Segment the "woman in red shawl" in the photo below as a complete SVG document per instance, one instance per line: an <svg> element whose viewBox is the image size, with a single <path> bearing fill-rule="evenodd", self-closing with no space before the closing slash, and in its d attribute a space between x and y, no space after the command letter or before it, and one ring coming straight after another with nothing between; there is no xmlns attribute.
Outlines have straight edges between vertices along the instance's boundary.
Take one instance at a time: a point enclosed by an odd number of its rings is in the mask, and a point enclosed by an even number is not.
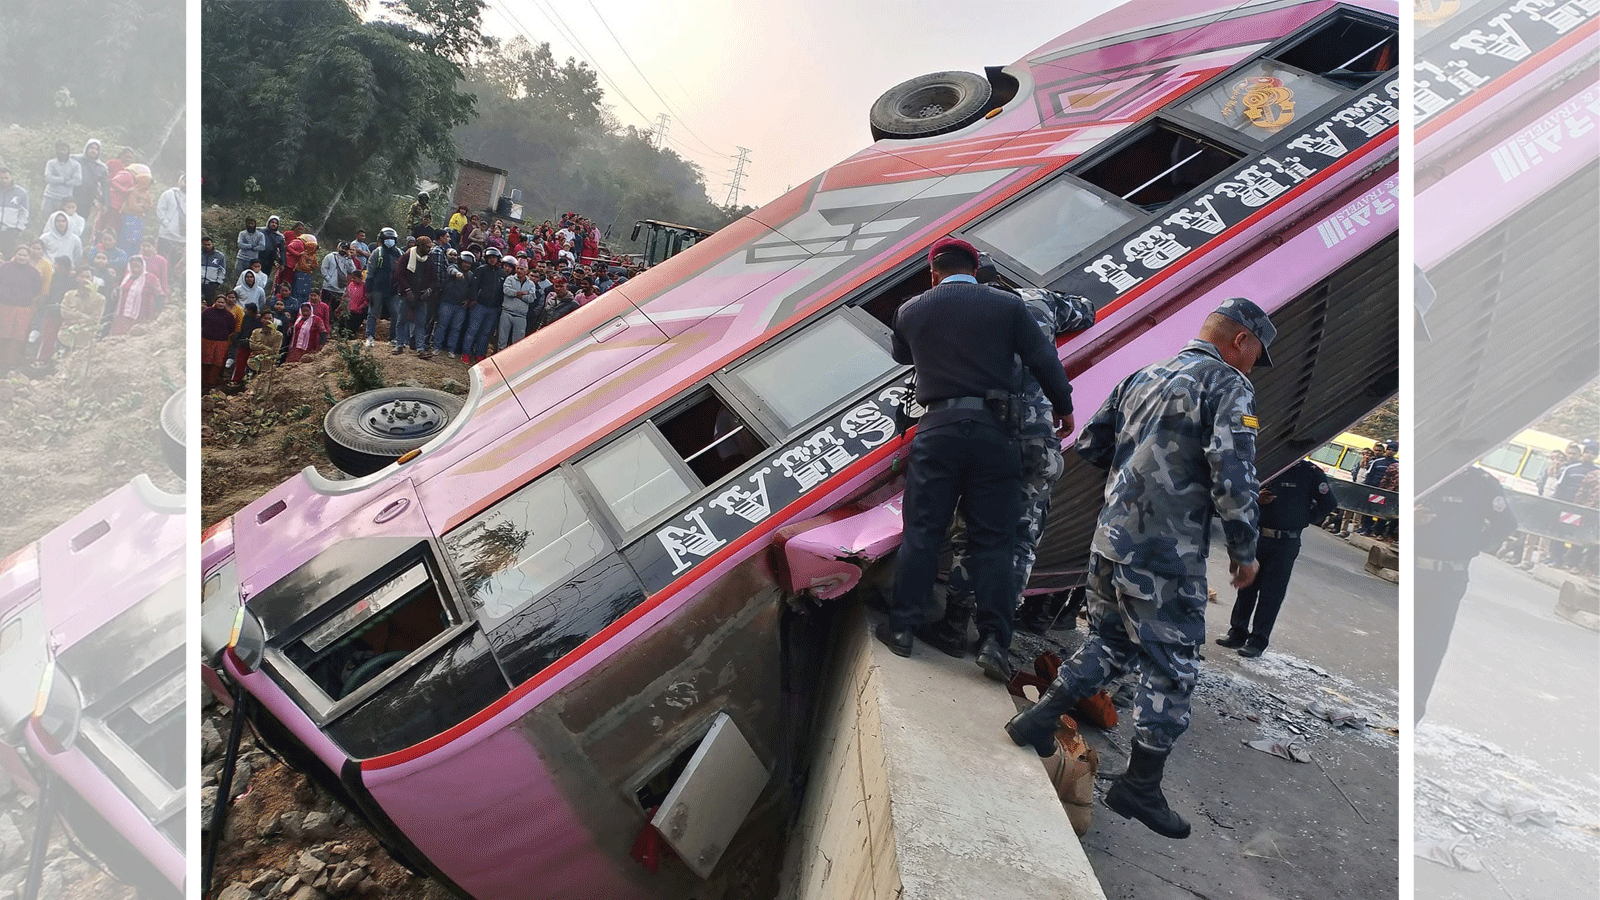
<svg viewBox="0 0 1600 900"><path fill-rule="evenodd" d="M237 321L229 308L225 296L218 295L210 307L203 310L201 320L203 390L210 390L220 385Z"/></svg>
<svg viewBox="0 0 1600 900"><path fill-rule="evenodd" d="M289 348L286 363L296 363L306 354L315 351L320 344L320 339L326 332L326 327L317 315L311 303L303 303L299 308L299 316L292 324L288 338Z"/></svg>
<svg viewBox="0 0 1600 900"><path fill-rule="evenodd" d="M41 289L41 277L32 262L30 253L26 245L18 248L12 261L0 263L0 372L5 372L17 367L22 361L27 345L27 334L35 306L35 300Z"/></svg>
<svg viewBox="0 0 1600 900"><path fill-rule="evenodd" d="M165 297L157 278L145 270L145 260L140 256L131 256L128 261L127 273L122 280L118 293L118 302L110 334L115 335L127 334L136 323L154 319L159 312Z"/></svg>
<svg viewBox="0 0 1600 900"><path fill-rule="evenodd" d="M322 321L323 328L322 333L312 349L320 349L326 342L331 332L331 309L329 303L324 299L322 289L314 288L310 291L309 302L313 309L315 316Z"/></svg>

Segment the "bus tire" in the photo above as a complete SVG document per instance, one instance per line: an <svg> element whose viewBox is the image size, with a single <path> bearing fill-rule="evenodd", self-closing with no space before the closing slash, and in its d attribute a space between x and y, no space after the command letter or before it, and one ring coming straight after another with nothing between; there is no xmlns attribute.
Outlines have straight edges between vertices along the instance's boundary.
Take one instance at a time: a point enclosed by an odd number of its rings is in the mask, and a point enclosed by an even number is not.
<svg viewBox="0 0 1600 900"><path fill-rule="evenodd" d="M330 461L344 473L358 477L375 472L392 463L407 452L422 446L449 426L462 408L463 398L438 390L408 387L390 387L359 393L335 404L323 419L324 444Z"/></svg>
<svg viewBox="0 0 1600 900"><path fill-rule="evenodd" d="M919 138L947 133L964 127L982 118L987 112L992 93L991 83L982 76L962 71L944 71L920 76L898 84L881 95L872 105L868 116L873 140Z"/></svg>
<svg viewBox="0 0 1600 900"><path fill-rule="evenodd" d="M160 440L163 459L171 471L181 479L186 478L186 391L180 388L163 403L159 416L161 429Z"/></svg>

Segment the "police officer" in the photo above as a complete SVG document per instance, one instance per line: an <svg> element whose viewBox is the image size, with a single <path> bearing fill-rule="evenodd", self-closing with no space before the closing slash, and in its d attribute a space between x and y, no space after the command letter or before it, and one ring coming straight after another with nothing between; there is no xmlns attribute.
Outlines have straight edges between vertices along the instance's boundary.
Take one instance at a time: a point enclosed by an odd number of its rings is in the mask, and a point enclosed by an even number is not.
<svg viewBox="0 0 1600 900"><path fill-rule="evenodd" d="M1260 511L1257 557L1260 569L1255 581L1238 591L1227 635L1216 640L1217 645L1237 649L1239 656L1257 657L1267 648L1272 629L1284 599L1294 564L1301 547L1300 531L1309 524L1322 521L1338 506L1324 472L1310 460L1302 459L1261 488L1258 498Z"/></svg>
<svg viewBox="0 0 1600 900"><path fill-rule="evenodd" d="M889 619L874 632L896 655L909 656L914 642L913 629L923 621L938 567L939 555L958 504L968 531L970 567L977 590L977 623L981 635L979 664L987 675L1003 682L1011 677L1007 655L1012 635L1012 599L1007 562L1021 509L1021 455L1013 426L1004 420L1013 387L1013 358L1018 356L1038 380L1053 406L1057 434L1071 431L1071 388L1052 343L1046 339L1020 297L977 284L978 253L968 242L943 237L929 251L934 287L900 306L894 321L893 355L897 362L915 364L917 400L929 410L920 421L910 450L903 507L903 531Z"/></svg>
<svg viewBox="0 0 1600 900"><path fill-rule="evenodd" d="M1491 474L1475 466L1467 468L1418 501L1414 514L1415 666L1414 721L1421 721L1439 668L1446 652L1454 623L1469 580L1469 563L1479 552L1494 552L1517 528L1517 520L1509 508L1500 484Z"/></svg>
<svg viewBox="0 0 1600 900"><path fill-rule="evenodd" d="M1004 726L1014 742L1047 757L1054 752L1057 717L1109 682L1138 667L1142 674L1137 702L1137 728L1127 769L1105 796L1106 806L1170 838L1187 838L1191 826L1167 805L1160 788L1166 757L1188 725L1190 698L1198 673L1199 646L1205 641L1206 565L1212 515L1221 517L1234 587L1243 588L1256 578L1257 523L1254 389L1247 376L1254 365L1271 365L1267 349L1277 332L1266 314L1247 298L1229 298L1207 317L1198 335L1173 358L1136 371L1117 386L1080 435L1075 449L1089 463L1110 470L1090 556L1087 590L1092 632L1039 700Z"/></svg>
<svg viewBox="0 0 1600 900"><path fill-rule="evenodd" d="M1023 511L1017 525L1011 557L1013 604L1020 598L1031 574L1050 501L1051 489L1064 470L1060 439L1054 432L1054 410L1042 388L1017 358L1013 368L1021 403L1021 421L1017 430L1022 455ZM950 537L953 551L944 616L940 621L918 630L917 636L948 655L959 657L965 654L968 628L975 605L965 525L959 520ZM1093 302L1084 297L1035 288L1012 289L996 285L1021 297L1044 335L1051 337L1086 329L1094 324L1096 311Z"/></svg>

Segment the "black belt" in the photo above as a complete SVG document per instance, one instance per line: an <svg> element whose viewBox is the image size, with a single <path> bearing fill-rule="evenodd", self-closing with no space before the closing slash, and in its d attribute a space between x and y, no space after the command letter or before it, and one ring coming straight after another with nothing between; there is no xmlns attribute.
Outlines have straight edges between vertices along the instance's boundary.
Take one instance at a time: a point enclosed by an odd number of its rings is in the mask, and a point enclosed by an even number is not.
<svg viewBox="0 0 1600 900"><path fill-rule="evenodd" d="M1418 556L1414 558L1415 568L1430 571L1465 572L1468 568L1467 563L1453 560L1438 560Z"/></svg>
<svg viewBox="0 0 1600 900"><path fill-rule="evenodd" d="M929 401L926 406L929 411L958 410L986 410L985 400L980 397L966 396Z"/></svg>
<svg viewBox="0 0 1600 900"><path fill-rule="evenodd" d="M1300 537L1300 529L1288 530L1278 529L1274 529L1262 527L1259 530L1261 536L1270 538L1281 539L1294 539Z"/></svg>

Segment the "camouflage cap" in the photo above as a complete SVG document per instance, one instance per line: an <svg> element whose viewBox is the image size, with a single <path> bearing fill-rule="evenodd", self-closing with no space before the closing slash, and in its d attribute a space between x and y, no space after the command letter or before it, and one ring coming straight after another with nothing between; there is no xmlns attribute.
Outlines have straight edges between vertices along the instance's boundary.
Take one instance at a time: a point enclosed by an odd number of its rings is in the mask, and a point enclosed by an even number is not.
<svg viewBox="0 0 1600 900"><path fill-rule="evenodd" d="M1276 334L1276 329L1267 314L1258 306L1250 300L1240 297L1227 298L1214 312L1240 324L1250 331L1262 344L1262 351L1255 365L1265 367L1273 365L1268 350Z"/></svg>

